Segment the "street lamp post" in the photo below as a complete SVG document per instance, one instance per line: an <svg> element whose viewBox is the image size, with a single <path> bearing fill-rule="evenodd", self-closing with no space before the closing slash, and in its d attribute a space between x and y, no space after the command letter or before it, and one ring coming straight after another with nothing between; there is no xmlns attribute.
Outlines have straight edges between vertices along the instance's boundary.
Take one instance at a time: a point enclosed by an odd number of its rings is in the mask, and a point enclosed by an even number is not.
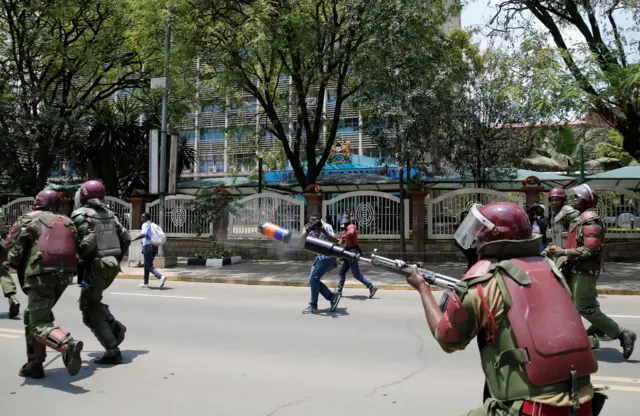
<svg viewBox="0 0 640 416"><path fill-rule="evenodd" d="M167 8L168 12L166 19L164 46L164 59L163 74L165 83L163 93L162 102L161 125L161 145L160 166L159 189L159 213L158 224L164 231L165 227L165 205L166 183L166 169L167 139L167 122L169 82L169 56L171 40L171 17L169 8ZM163 246L159 246L158 257L164 257L164 251Z"/></svg>

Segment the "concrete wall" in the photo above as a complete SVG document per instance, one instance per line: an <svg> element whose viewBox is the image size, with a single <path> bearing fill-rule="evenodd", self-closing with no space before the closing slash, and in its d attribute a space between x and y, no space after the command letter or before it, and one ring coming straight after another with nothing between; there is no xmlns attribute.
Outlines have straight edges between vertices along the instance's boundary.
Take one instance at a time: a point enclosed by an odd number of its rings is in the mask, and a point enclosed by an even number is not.
<svg viewBox="0 0 640 416"><path fill-rule="evenodd" d="M301 241L293 241L288 245L272 240L228 240L222 243L225 247L233 250L236 255L240 255L245 259L268 259L304 261L313 259L315 255L304 250ZM466 262L465 256L454 246L453 240L425 240L425 253L414 253L412 243L409 239L406 244L406 249L409 261L420 261L428 263L457 261ZM636 240L607 241L605 262L640 262L640 241ZM205 238L169 238L166 246L170 255L181 257L191 257L197 249L211 247L212 240ZM381 240L361 241L360 248L368 255L376 248L381 256L402 259L402 252L399 241Z"/></svg>

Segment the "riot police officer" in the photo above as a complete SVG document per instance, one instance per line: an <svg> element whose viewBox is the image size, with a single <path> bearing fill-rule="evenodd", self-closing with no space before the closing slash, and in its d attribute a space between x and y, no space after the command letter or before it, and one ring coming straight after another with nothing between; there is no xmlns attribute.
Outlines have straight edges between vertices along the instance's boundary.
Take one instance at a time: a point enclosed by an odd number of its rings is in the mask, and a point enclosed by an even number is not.
<svg viewBox="0 0 640 416"><path fill-rule="evenodd" d="M81 352L83 348L83 341L75 340L70 334L54 324L53 308L71 281L73 274L77 273L76 229L72 221L66 216L56 212L59 204L58 194L51 190L43 190L36 196L32 211L24 215L14 224L6 241L8 252L7 261L4 267L10 266L17 270L21 286L28 297L27 309L24 314L24 319L28 361L20 370L19 375L24 377L37 378L44 377L43 363L46 357L46 346L62 353L63 361L70 375L76 375L81 367Z"/></svg>
<svg viewBox="0 0 640 416"><path fill-rule="evenodd" d="M77 237L83 273L80 300L80 307L85 325L89 327L106 351L103 355L94 361L99 364L118 364L123 360L119 347L125 338L126 327L113 316L106 304L102 303L103 293L113 282L120 271L120 263L131 242L130 235L118 220L114 213L104 204L105 189L103 184L94 180L83 183L78 191L76 200L81 206L77 206L71 216L78 231Z"/></svg>

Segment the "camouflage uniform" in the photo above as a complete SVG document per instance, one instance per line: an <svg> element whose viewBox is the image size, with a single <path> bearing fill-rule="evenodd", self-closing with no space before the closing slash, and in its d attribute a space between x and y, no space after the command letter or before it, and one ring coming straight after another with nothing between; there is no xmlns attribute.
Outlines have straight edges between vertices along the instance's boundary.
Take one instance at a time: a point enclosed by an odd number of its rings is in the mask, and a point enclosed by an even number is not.
<svg viewBox="0 0 640 416"><path fill-rule="evenodd" d="M24 315L28 362L21 369L20 376L38 378L44 377L43 363L46 357L46 346L62 353L63 360L71 376L77 374L81 366L82 341L76 340L69 334L54 324L53 308L64 292L76 271L77 259L75 243L76 230L70 219L64 215L49 211L40 210L54 204L58 197L54 191L43 191L35 198L33 211L21 217L12 228L8 241L8 249L7 264L17 270L21 285L28 298L28 305Z"/></svg>
<svg viewBox="0 0 640 416"><path fill-rule="evenodd" d="M484 406L468 412L467 416L552 415L597 416L602 396L595 393L590 377L599 367L592 349L597 345L597 338L589 339L583 329L580 316L574 306L564 278L553 262L538 255L540 248L540 236L532 237L531 225L524 209L512 203L495 203L484 206L476 204L456 232L456 239L463 248L476 247L480 259L456 285L443 313L437 308L435 300L418 276L411 275L409 283L420 291L429 327L443 350L449 353L464 349L477 337L481 363L486 380Z"/></svg>
<svg viewBox="0 0 640 416"><path fill-rule="evenodd" d="M8 299L9 305L9 318L15 318L19 313L20 304L16 297L17 289L14 281L8 270L4 267L0 267L0 283L4 296ZM5 263L7 255L6 246L4 239L8 233L8 229L3 211L0 208L0 236L2 236L2 240L0 242L0 263Z"/></svg>
<svg viewBox="0 0 640 416"><path fill-rule="evenodd" d="M87 200L82 207L74 211L71 216L78 230L79 255L82 262L83 278L80 300L80 307L85 325L90 328L98 340L106 351L103 356L95 360L98 364L116 364L122 361L122 356L118 346L123 342L126 330L125 326L114 318L107 304L102 303L103 293L113 282L120 271L120 263L131 242L128 231L123 227L114 214L97 198Z"/></svg>

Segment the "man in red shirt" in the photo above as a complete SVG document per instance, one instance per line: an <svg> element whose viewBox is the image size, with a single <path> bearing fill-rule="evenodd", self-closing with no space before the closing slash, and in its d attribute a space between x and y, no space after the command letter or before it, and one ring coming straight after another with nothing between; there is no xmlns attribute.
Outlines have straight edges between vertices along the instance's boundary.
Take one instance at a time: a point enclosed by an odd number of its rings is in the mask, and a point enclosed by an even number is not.
<svg viewBox="0 0 640 416"><path fill-rule="evenodd" d="M354 277L368 288L370 293L369 298L373 298L378 289L373 283L364 277L360 270L358 262L354 260L347 260L345 259L339 272L339 280L336 291L338 294L342 295L342 291L346 278L346 273L350 268ZM340 223L341 229L347 231L340 237L339 244L344 246L350 251L361 253L361 251L358 245L358 232L351 214L345 214L342 217Z"/></svg>

